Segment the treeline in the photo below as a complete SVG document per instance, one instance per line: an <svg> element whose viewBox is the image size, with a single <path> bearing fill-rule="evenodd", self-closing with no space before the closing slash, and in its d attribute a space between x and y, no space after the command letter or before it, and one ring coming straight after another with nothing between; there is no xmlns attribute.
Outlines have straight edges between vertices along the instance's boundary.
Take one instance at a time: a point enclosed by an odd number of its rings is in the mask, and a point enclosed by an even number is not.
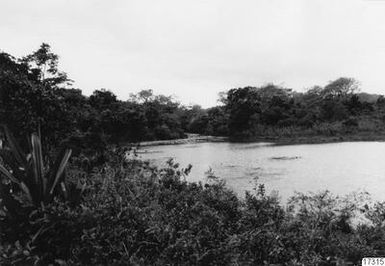
<svg viewBox="0 0 385 266"><path fill-rule="evenodd" d="M195 124L199 126L195 132L203 134L207 133L215 135L228 134L232 140L253 140L263 137L291 137L320 135L324 136L343 135L366 131L370 132L383 131L385 118L385 100L383 96L364 93L359 93L359 84L355 79L342 77L330 82L325 87L315 86L303 93L296 92L290 89L270 84L260 87L248 87L232 89L221 96L222 106L210 109L196 119Z"/></svg>
<svg viewBox="0 0 385 266"><path fill-rule="evenodd" d="M121 101L110 91L103 89L94 91L92 95L88 97L82 94L81 90L72 88L71 81L65 73L58 70L58 56L52 52L48 44L42 44L38 50L23 58L17 59L6 53L0 53L0 121L8 126L16 134L19 139L23 139L31 133L40 130L44 142L55 146L61 144L62 140L75 146L82 144L92 143L102 145L106 143L131 142L150 140L183 138L188 124L185 120L188 116L188 110L170 97L159 95L154 95L151 90L145 90L131 96L127 101Z"/></svg>
<svg viewBox="0 0 385 266"><path fill-rule="evenodd" d="M111 91L103 89L96 90L88 97L82 94L81 90L73 88L71 79L63 72L58 69L59 57L52 52L49 45L43 43L38 50L22 58L17 59L6 53L0 53L0 122L7 125L19 140L26 142L26 136L35 131L41 131L43 142L53 146L66 145L77 149L90 147L94 150L103 150L107 144L115 143L184 138L188 132L206 135L229 136L230 140L239 141L256 140L260 138L277 138L282 137L346 135L359 132L384 132L385 100L383 96L359 93L359 83L351 78L340 78L331 82L324 87L315 86L303 93L272 84L259 87L236 88L220 94L218 106L206 109L196 105L187 107L182 105L169 96L156 95L150 90L144 90L136 94L132 94L128 100L119 100Z"/></svg>

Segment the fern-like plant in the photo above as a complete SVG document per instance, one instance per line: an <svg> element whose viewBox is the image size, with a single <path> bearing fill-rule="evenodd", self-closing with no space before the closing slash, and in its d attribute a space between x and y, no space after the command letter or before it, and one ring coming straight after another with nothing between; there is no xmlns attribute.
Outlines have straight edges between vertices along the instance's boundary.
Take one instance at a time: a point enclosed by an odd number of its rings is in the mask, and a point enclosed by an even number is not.
<svg viewBox="0 0 385 266"><path fill-rule="evenodd" d="M61 151L53 164L49 165L44 163L40 138L36 133L31 135L30 151L27 155L22 151L7 127L4 126L5 140L5 146L0 148L0 199L10 213L23 203L24 204L35 206L41 206L52 201L57 196L60 194L65 197L68 196L66 185L64 181L65 177L65 169L71 154L71 150L65 150Z"/></svg>

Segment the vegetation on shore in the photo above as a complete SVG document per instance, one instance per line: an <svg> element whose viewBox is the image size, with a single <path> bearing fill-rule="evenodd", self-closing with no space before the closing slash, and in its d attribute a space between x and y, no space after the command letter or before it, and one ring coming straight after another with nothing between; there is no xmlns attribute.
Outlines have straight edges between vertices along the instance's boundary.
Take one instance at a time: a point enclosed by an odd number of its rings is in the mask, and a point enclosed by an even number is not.
<svg viewBox="0 0 385 266"><path fill-rule="evenodd" d="M29 200L28 191L44 191L43 182L33 183L36 172L43 171L39 178L44 181L44 173L58 173L41 163L36 163L34 153L39 154L39 144L32 149L32 156L26 156L30 170L19 167L16 146L8 138L1 153L2 165L9 171L19 169L18 182L2 171L0 203L0 265L7 265L170 265L334 265L338 261L347 261L357 263L365 256L380 256L384 251L385 236L384 219L384 203L369 204L358 197L345 199L336 197L327 192L316 194L295 194L285 206L280 204L276 196L267 195L263 185L257 185L254 191L246 193L245 198L240 199L217 177L209 175L205 183L191 183L184 181L192 166L182 167L170 160L167 168L156 168L143 161L134 159L128 160L126 156L128 150L118 148L105 152L107 160L102 165L95 165L90 172L75 160L59 175L59 182L50 183L50 197L40 197L33 201ZM364 215L368 221L357 225L354 221L357 214ZM21 184L26 183L27 190ZM66 189L58 184L65 184Z"/></svg>
<svg viewBox="0 0 385 266"><path fill-rule="evenodd" d="M343 199L326 192L318 194L295 194L285 206L275 196L267 195L263 185L259 184L243 198L238 198L216 175L208 174L206 182L196 183L185 182L192 166L181 167L173 161L168 161L168 167L158 168L126 154L135 152L128 148L118 147L117 143L182 138L187 132L228 136L234 141L269 137L276 139L327 136L333 137L378 134L383 131L385 100L380 97L373 102L364 100L355 92L357 85L354 80L343 78L332 82L324 88L318 87L301 94L273 85L233 89L222 95L222 105L205 110L197 106L184 107L171 98L145 91L132 96L128 101L119 101L111 91L97 90L89 97L82 95L80 90L71 88L71 80L58 69L58 57L51 52L49 45L43 44L38 50L23 58L17 59L5 53L0 53L0 122L9 126L0 133L0 265L265 265L334 265L338 261L359 262L363 256L382 256L385 252L385 203L372 203L353 198ZM357 223L356 216L366 217L365 223Z"/></svg>
<svg viewBox="0 0 385 266"><path fill-rule="evenodd" d="M251 87L229 90L226 102L229 114L229 135L231 140L254 140L260 138L290 139L303 138L338 138L370 135L374 138L385 132L384 114L384 97L379 97L373 102L366 102L362 94L357 93L359 86L356 80L349 78L340 78L323 87L315 87L304 93L298 93L291 90L270 85L258 88Z"/></svg>
<svg viewBox="0 0 385 266"><path fill-rule="evenodd" d="M313 141L317 138L321 140L348 139L381 139L385 132L385 97L378 95L373 95L359 92L359 83L351 78L340 78L330 82L325 87L315 86L302 93L271 84L259 87L236 88L219 94L219 105L205 110L198 105L190 106L183 106L171 97L162 95L154 95L152 90L143 90L124 101L118 99L111 91L104 89L96 90L88 97L83 95L79 89L73 88L71 79L58 68L59 57L52 52L48 44L42 44L39 49L24 57L17 59L4 52L0 53L0 122L6 124L16 134L16 138L26 147L26 136L40 128L44 142L51 146L66 145L78 153L80 149L104 149L106 145L111 144L176 139L185 138L187 133L227 137L231 141L254 141L262 139L272 139L278 142L297 139Z"/></svg>

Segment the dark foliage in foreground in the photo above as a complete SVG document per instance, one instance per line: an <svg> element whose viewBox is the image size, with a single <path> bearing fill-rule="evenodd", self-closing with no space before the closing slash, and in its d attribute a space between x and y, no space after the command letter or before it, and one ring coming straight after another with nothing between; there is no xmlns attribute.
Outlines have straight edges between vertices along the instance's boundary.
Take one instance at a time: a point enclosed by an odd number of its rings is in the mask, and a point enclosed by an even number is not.
<svg viewBox="0 0 385 266"><path fill-rule="evenodd" d="M51 203L19 215L17 224L7 209L2 207L0 215L1 240L0 251L0 265L22 265L29 264L46 265L53 262L59 265L221 265L260 265L278 263L285 265L321 265L339 259L357 262L364 256L377 255L384 253L385 230L383 225L385 209L383 204L363 207L351 201L344 201L331 195L327 192L315 195L298 194L292 198L285 210L275 197L266 195L262 185L254 193L247 193L242 200L225 187L223 182L211 177L206 184L184 182L190 168L182 169L171 160L168 167L159 169L139 160L126 160L114 154L120 153L114 150L109 162L88 174L78 168L72 168L67 175L68 179L87 184L80 205L71 205L58 197ZM351 221L357 210L363 211L370 220L366 225L352 226Z"/></svg>

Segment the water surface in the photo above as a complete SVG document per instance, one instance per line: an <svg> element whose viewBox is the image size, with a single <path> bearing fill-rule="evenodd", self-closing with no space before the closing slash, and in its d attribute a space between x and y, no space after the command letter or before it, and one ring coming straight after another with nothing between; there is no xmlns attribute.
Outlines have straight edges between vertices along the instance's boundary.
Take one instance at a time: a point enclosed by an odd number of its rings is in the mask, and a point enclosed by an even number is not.
<svg viewBox="0 0 385 266"><path fill-rule="evenodd" d="M359 191L368 191L374 200L385 200L385 142L352 142L321 144L297 145L278 146L265 143L222 143L202 143L178 145L171 145L144 147L141 151L141 158L148 159L158 165L164 165L169 158L173 158L184 167L191 163L193 167L187 181L205 181L205 172L211 168L215 174L225 180L228 186L238 194L242 196L246 190L252 191L255 186L255 179L264 184L268 192L277 191L284 201L296 191L305 192L310 191L315 192L327 189L336 194L341 195Z"/></svg>

